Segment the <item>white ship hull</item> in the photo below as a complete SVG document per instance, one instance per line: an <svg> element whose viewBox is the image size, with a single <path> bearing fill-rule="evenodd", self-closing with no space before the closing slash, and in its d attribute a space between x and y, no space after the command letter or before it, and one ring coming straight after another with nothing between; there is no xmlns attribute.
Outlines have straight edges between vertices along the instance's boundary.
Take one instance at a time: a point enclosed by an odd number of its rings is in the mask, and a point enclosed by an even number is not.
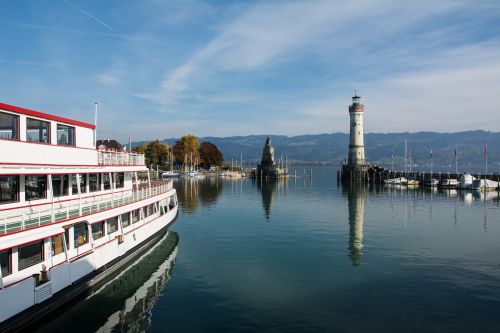
<svg viewBox="0 0 500 333"><path fill-rule="evenodd" d="M162 236L166 231L169 225L177 218L177 206L165 214L146 222L139 222L124 229L123 240L117 237L105 240L104 244L83 247L67 261L64 255L53 258L54 265L48 269L48 281L36 287L36 280L33 276L12 285L6 286L0 294L0 304L9 304L9 307L0 306L0 322L19 314L15 318L11 318L11 323L1 323L0 328L4 329L3 325L18 325L27 323L54 309L46 307L53 302L56 308L101 280L127 262L127 257L133 258L142 246L148 247L150 241ZM59 299L63 295L58 295L62 290L68 299ZM76 290L70 293L71 286ZM40 305L36 310L30 308Z"/></svg>

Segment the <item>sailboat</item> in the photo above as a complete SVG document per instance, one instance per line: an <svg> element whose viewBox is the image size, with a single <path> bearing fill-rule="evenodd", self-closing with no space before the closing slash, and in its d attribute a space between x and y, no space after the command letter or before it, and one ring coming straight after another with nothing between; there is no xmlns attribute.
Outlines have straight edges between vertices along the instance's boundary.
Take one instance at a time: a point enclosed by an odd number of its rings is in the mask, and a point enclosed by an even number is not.
<svg viewBox="0 0 500 333"><path fill-rule="evenodd" d="M236 178L240 178L245 177L245 175L243 171L243 163L242 156L241 154L241 159L240 166L239 170L235 170L234 166L234 162L232 158L231 163L231 170L227 170L220 173L219 175L222 177Z"/></svg>
<svg viewBox="0 0 500 333"><path fill-rule="evenodd" d="M180 173L173 170L173 161L174 157L173 152L172 150L169 150L169 155L168 153L170 165L170 170L162 173L162 178L165 179L174 178L178 178L180 175Z"/></svg>
<svg viewBox="0 0 500 333"><path fill-rule="evenodd" d="M434 188L438 186L439 182L439 180L433 177L433 154L432 149L431 147L430 154L431 159L430 170L430 177L424 179L424 187L429 187Z"/></svg>
<svg viewBox="0 0 500 333"><path fill-rule="evenodd" d="M196 167L198 164L197 157L193 162L192 152L190 155L190 159L189 168L184 175L190 178L200 179L205 178L205 175L199 172Z"/></svg>

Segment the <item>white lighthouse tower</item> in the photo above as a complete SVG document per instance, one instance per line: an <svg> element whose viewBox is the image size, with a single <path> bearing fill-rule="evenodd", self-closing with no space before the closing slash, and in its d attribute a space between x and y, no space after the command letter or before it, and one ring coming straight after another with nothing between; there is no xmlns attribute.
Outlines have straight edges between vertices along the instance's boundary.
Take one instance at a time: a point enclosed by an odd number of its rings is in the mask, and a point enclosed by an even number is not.
<svg viewBox="0 0 500 333"><path fill-rule="evenodd" d="M364 105L360 103L361 97L356 94L352 98L352 105L349 106L350 124L350 141L349 146L348 165L353 166L351 167L365 165L364 137L364 125L363 121L364 111Z"/></svg>

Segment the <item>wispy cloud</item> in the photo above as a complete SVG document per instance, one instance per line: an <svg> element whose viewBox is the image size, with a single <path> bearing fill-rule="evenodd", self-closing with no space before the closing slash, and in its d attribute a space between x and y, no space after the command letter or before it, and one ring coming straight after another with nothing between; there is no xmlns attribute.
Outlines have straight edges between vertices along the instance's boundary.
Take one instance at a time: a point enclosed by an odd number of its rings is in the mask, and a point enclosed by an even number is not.
<svg viewBox="0 0 500 333"><path fill-rule="evenodd" d="M108 73L102 73L97 76L98 81L103 84L108 85L113 85L118 83L119 81L118 77L115 75L111 73L107 72Z"/></svg>
<svg viewBox="0 0 500 333"><path fill-rule="evenodd" d="M62 0L66 3L79 11L93 20L99 23L109 29L112 30L112 27L102 21L93 15L79 7L67 0Z"/></svg>
<svg viewBox="0 0 500 333"><path fill-rule="evenodd" d="M4 63L9 64L34 66L47 67L52 68L61 67L61 65L57 63L47 62L34 61L26 60L18 60L4 59L0 59L0 63Z"/></svg>
<svg viewBox="0 0 500 333"><path fill-rule="evenodd" d="M33 23L19 22L4 20L0 20L0 24L3 24L11 26L37 30L58 31L56 32L70 33L80 35L88 35L102 37L109 37L133 41L141 41L145 38L143 36L139 37L132 37L124 35L108 32L96 31L92 30L74 29L66 27L49 25L37 24Z"/></svg>
<svg viewBox="0 0 500 333"><path fill-rule="evenodd" d="M433 12L428 10L430 2L404 6L395 1L383 1L383 5L372 1L346 2L316 1L312 2L260 3L252 7L231 21L221 25L219 34L178 67L167 71L156 92L137 94L163 106L177 105L177 100L195 90L205 89L211 75L215 73L231 75L230 73L264 73L286 63L292 64L299 59L307 59L329 62L342 58L348 58L340 61L349 62L349 52L361 62L370 63L376 67L376 63L382 61L394 61L395 56L399 61L409 62L415 59L409 56L412 41L405 41L405 45L391 45L390 38L399 42L398 35L401 30L414 28L415 24L441 11L453 10L457 7L456 3L446 1L434 6ZM370 50L369 44L381 39L385 49ZM361 47L360 43L364 43L369 47Z"/></svg>

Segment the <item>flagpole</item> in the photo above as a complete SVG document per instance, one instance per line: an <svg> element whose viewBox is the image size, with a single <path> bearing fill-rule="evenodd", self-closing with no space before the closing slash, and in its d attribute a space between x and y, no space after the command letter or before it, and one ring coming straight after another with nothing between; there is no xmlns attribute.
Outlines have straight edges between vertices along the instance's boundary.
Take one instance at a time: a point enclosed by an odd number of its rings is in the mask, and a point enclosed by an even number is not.
<svg viewBox="0 0 500 333"><path fill-rule="evenodd" d="M98 104L99 103L95 102L94 120L95 129L94 130L94 144L97 149L96 143L97 141L97 120Z"/></svg>

